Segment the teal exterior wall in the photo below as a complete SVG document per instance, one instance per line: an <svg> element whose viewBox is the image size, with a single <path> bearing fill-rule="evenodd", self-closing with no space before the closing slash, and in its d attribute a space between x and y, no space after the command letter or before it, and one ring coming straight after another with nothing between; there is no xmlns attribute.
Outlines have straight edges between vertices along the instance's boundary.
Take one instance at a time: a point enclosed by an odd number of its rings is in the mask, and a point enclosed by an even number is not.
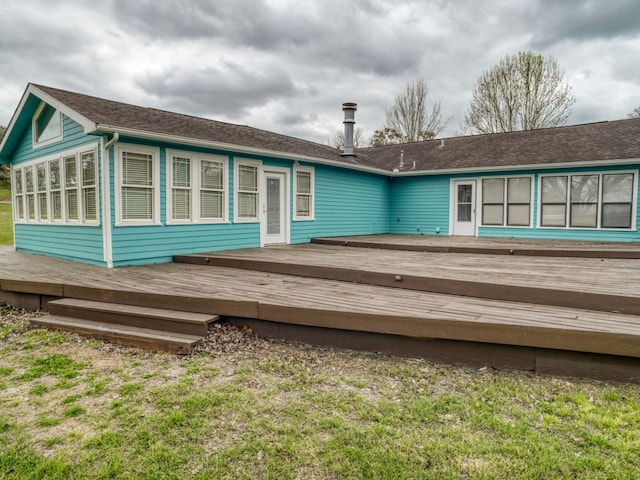
<svg viewBox="0 0 640 480"><path fill-rule="evenodd" d="M449 235L450 185L450 176L412 176L410 177L396 177L391 180L390 225L390 233L401 234Z"/></svg>
<svg viewBox="0 0 640 480"><path fill-rule="evenodd" d="M99 265L104 265L103 244L103 234L101 224L82 225L51 223L32 223L27 222L14 224L14 243L17 251L37 253ZM97 195L98 199L98 213L100 209L100 142L98 137L84 134L83 127L71 119L63 115L63 136L61 140L41 147L34 148L32 142L32 129L31 122L28 123L14 152L11 165L18 167L34 160L54 157L59 154L82 147L95 148L97 153L97 160L96 165L98 173Z"/></svg>
<svg viewBox="0 0 640 480"><path fill-rule="evenodd" d="M313 221L293 221L291 231L291 243L308 243L312 237L376 234L389 233L389 218L391 191L389 178L385 176L321 165L315 165L315 213ZM292 202L291 211L294 211L292 191Z"/></svg>
<svg viewBox="0 0 640 480"><path fill-rule="evenodd" d="M638 171L640 164L622 166L596 167L492 172L483 174L443 175L400 177L392 178L391 186L390 233L399 234L450 235L451 181L457 179L475 179L480 180L484 178L525 175L533 175L533 221L531 227L483 227L478 223L478 236L491 237L580 240L587 241L614 241L625 242L640 241L640 208L637 207L640 202L640 189L636 192L636 228L632 229L562 228L538 228L538 192L541 175L552 174L597 173L620 171L635 171L637 181ZM476 209L480 211L482 198L478 197ZM482 221L478 215L478 222Z"/></svg>
<svg viewBox="0 0 640 480"><path fill-rule="evenodd" d="M312 237L325 236L389 233L390 182L386 176L354 171L330 166L314 165L314 220L293 220L295 210L293 161L257 155L238 155L230 151L186 147L178 144L141 142L128 138L121 138L121 143L159 147L160 173L160 224L134 226L116 225L116 213L114 198L114 152L110 150L110 177L113 266L136 265L170 262L172 255L260 247L260 222L234 222L234 165L238 158L260 161L264 170L272 166L289 170L289 222L291 243L308 243ZM229 207L229 222L212 224L196 223L175 225L167 223L167 170L166 166L167 150L176 150L226 156L228 160L228 183L227 200Z"/></svg>

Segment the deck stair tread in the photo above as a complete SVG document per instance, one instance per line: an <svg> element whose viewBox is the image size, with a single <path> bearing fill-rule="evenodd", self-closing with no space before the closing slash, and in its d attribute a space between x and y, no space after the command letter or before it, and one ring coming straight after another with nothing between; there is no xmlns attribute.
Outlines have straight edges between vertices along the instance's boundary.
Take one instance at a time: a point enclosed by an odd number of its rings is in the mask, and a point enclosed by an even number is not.
<svg viewBox="0 0 640 480"><path fill-rule="evenodd" d="M80 309L88 311L107 312L128 315L132 315L154 319L161 319L177 321L184 323L203 324L208 324L219 319L218 315L207 314L138 306L71 298L64 298L48 302L49 308L60 306Z"/></svg>
<svg viewBox="0 0 640 480"><path fill-rule="evenodd" d="M55 315L48 315L31 320L34 324L51 328L55 328L93 336L111 341L150 348L156 350L161 350L185 353L189 353L196 344L203 340L202 336L156 330L146 328L95 321L77 318L66 317Z"/></svg>

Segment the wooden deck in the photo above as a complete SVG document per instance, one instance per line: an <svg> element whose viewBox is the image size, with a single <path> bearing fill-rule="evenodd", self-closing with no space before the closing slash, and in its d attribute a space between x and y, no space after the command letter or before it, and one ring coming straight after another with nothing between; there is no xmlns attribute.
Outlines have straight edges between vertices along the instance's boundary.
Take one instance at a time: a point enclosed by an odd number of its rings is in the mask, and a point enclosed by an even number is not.
<svg viewBox="0 0 640 480"><path fill-rule="evenodd" d="M230 252L190 257L195 264L178 263L110 270L57 259L13 252L10 247L0 247L0 299L22 301L27 297L45 304L48 299L66 297L222 315L227 320L245 323L268 336L420 356L450 363L524 369L543 373L580 375L640 383L640 315L620 311L637 309L640 280L640 260L532 257L410 252L349 248L319 245L302 245ZM483 291L523 292L531 296L531 289L539 288L528 302L487 298ZM582 297L586 306L559 306L544 299L546 292L551 297ZM619 309L593 308L592 298L619 300ZM454 294L432 287L441 284L453 288ZM455 291L473 284L482 291ZM224 261L237 262L234 266L210 266Z"/></svg>

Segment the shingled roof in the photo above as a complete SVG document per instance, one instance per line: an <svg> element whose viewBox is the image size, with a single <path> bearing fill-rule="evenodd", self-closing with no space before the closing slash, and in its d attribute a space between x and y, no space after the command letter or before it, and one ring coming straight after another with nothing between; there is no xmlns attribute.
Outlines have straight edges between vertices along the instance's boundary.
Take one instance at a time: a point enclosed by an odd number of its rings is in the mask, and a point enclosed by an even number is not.
<svg viewBox="0 0 640 480"><path fill-rule="evenodd" d="M625 160L640 162L640 118L516 132L456 137L397 145L361 149L356 152L360 157L372 162L385 164L400 171L429 171L498 168L511 168L521 166L536 166L569 163L589 163ZM400 167L401 151L404 165Z"/></svg>
<svg viewBox="0 0 640 480"><path fill-rule="evenodd" d="M429 172L499 168L511 168L573 163L582 164L620 160L640 161L640 118L517 132L455 137L396 145L356 149L356 158L341 156L339 150L329 146L255 128L122 103L40 85L33 85L99 126L226 144L273 152L277 152L342 163L346 165L402 172ZM402 153L403 167L399 166Z"/></svg>
<svg viewBox="0 0 640 480"><path fill-rule="evenodd" d="M247 126L234 124L123 103L40 85L33 85L93 122L103 127L118 128L163 135L235 145L268 151L286 153L348 163L353 163L349 158L341 157L339 149L328 146Z"/></svg>

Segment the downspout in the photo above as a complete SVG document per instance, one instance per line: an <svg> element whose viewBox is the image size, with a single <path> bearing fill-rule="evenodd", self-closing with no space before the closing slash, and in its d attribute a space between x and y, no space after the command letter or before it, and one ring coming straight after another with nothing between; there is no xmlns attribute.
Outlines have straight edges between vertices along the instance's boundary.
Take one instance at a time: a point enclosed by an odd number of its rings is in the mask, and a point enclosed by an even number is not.
<svg viewBox="0 0 640 480"><path fill-rule="evenodd" d="M109 150L119 139L119 132L114 132L112 138L104 144L104 136L102 139L103 144L102 151L102 212L103 234L103 243L104 261L108 268L113 268L111 212L110 177L110 165Z"/></svg>

